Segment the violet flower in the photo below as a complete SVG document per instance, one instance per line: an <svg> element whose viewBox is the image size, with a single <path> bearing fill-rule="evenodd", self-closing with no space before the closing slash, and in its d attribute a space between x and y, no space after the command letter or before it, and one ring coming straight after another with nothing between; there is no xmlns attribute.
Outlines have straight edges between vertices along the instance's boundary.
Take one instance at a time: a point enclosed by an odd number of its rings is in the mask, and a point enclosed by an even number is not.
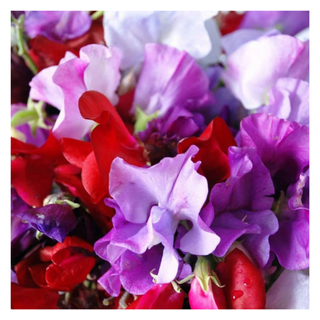
<svg viewBox="0 0 320 320"><path fill-rule="evenodd" d="M49 39L54 41L61 42L79 37L89 30L92 24L92 20L88 12L84 11L25 11L25 17L24 24L27 35L31 38L35 38L38 34L44 36Z"/></svg>
<svg viewBox="0 0 320 320"><path fill-rule="evenodd" d="M21 220L17 215L26 210L30 209L30 206L23 201L19 196L14 188L11 188L11 260L16 258L28 249L37 243L37 240L35 236L36 230L31 226L29 222Z"/></svg>
<svg viewBox="0 0 320 320"><path fill-rule="evenodd" d="M150 273L152 270L157 275L157 283L169 283L176 278L183 262L177 250L197 255L206 255L212 252L219 242L219 237L205 225L198 215L207 197L208 187L206 179L196 172L201 162L194 163L191 159L198 151L197 146L191 146L185 154L180 154L173 158L165 158L159 163L148 168L141 168L130 165L118 157L113 161L110 173L110 184L109 191L113 199L104 200L108 206L115 208L116 213L113 219L113 229L105 236L95 243L94 250L100 257L110 262L112 268L98 281L112 297L119 295L121 285L129 292L133 294L143 294L152 287L153 283ZM187 224L191 222L186 233L176 243L174 238L180 222Z"/></svg>
<svg viewBox="0 0 320 320"><path fill-rule="evenodd" d="M65 57L60 62L58 66L53 66L42 70L34 77L30 83L31 88L30 93L30 97L35 100L41 100L46 102L60 110L58 117L53 128L53 133L56 138L67 137L77 139L81 139L89 132L95 122L83 118L79 112L78 101L81 95L88 90L94 90L102 93L109 99L112 104L116 105L119 99L115 92L120 82L120 74L119 70L120 60L120 52L115 48L108 48L104 45L93 44L80 48L80 58L69 52L67 52Z"/></svg>
<svg viewBox="0 0 320 320"><path fill-rule="evenodd" d="M240 132L237 138L239 145L249 147L255 148L260 156L263 162L270 172L275 187L276 213L279 220L279 231L270 237L271 250L276 254L279 261L282 266L289 269L296 269L307 268L309 265L309 214L308 210L309 206L308 202L309 196L308 174L309 162L309 128L296 123L283 120L271 115L261 114L253 114L242 120ZM285 199L281 199L281 194L285 195Z"/></svg>
<svg viewBox="0 0 320 320"><path fill-rule="evenodd" d="M239 146L252 147L256 149L266 167L268 168L273 179L277 194L282 190L286 193L288 186L295 183L299 178L301 173L308 169L309 163L309 127L301 125L297 123L284 120L271 115L261 113L257 113L249 116L242 120L239 133L236 138L236 140Z"/></svg>
<svg viewBox="0 0 320 320"><path fill-rule="evenodd" d="M263 164L255 149L251 148L247 148L229 147L228 151L230 166L230 177L224 182L214 185L210 194L210 201L206 208L201 212L201 216L204 220L221 239L213 254L219 257L224 256L234 241L241 237L242 243L262 269L267 263L270 256L270 250L269 237L278 230L278 222L274 213L270 210L273 202L274 187L268 170Z"/></svg>
<svg viewBox="0 0 320 320"><path fill-rule="evenodd" d="M220 36L216 21L212 18L217 14L217 11L117 11L105 11L103 21L105 41L108 46L114 46L119 48L123 58L121 62L121 69L123 70L138 66L143 61L144 49L146 44L151 43L159 43L173 47L177 49L186 51L196 59L198 59L204 64L212 64L217 62L220 54Z"/></svg>
<svg viewBox="0 0 320 320"><path fill-rule="evenodd" d="M15 215L22 220L27 222L34 228L48 237L57 241L62 242L68 234L70 232L76 227L77 221L72 209L68 204L49 204L42 207L34 208L30 208L22 210Z"/></svg>

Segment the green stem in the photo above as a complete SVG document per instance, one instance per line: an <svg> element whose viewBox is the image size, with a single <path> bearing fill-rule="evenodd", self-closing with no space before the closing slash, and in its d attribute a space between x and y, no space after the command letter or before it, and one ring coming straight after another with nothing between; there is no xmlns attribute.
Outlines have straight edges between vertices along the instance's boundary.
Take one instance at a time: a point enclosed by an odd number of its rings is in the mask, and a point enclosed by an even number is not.
<svg viewBox="0 0 320 320"><path fill-rule="evenodd" d="M17 39L18 51L18 55L22 57L26 63L27 65L34 74L37 74L38 70L36 66L27 51L25 42L23 37L24 23L24 15L21 15L16 21Z"/></svg>
<svg viewBox="0 0 320 320"><path fill-rule="evenodd" d="M97 11L91 15L92 20L95 20L101 17L102 15L103 17L104 11Z"/></svg>
<svg viewBox="0 0 320 320"><path fill-rule="evenodd" d="M35 109L31 110L30 110L26 109L28 110L23 110L16 112L13 116L11 120L11 126L14 127L27 123L30 121L35 119L38 115Z"/></svg>

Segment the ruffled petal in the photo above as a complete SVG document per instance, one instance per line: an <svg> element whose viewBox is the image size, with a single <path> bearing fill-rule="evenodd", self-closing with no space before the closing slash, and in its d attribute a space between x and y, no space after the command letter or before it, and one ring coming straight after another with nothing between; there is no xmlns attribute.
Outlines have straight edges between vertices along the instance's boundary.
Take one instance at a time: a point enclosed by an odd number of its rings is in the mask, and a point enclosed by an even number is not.
<svg viewBox="0 0 320 320"><path fill-rule="evenodd" d="M178 50L169 46L158 44L147 44L145 47L145 53L143 66L135 92L132 113L138 105L146 114L151 114L157 111L160 116L165 114L169 108L179 104L184 103L189 99L201 99L208 91L209 81L205 73L197 63L195 59L190 56L187 52Z"/></svg>

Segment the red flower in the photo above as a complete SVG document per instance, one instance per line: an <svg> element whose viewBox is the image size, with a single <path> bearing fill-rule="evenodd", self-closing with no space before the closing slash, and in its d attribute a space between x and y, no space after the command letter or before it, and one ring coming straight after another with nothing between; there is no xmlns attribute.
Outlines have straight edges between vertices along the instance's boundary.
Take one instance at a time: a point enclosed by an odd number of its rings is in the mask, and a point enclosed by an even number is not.
<svg viewBox="0 0 320 320"><path fill-rule="evenodd" d="M96 260L93 254L93 247L85 241L75 236L67 236L63 243L59 243L52 247L46 247L38 249L17 264L14 269L16 273L19 284L24 287L35 288L42 288L60 291L70 291L78 284L82 283L95 265Z"/></svg>
<svg viewBox="0 0 320 320"><path fill-rule="evenodd" d="M131 164L138 166L144 166L146 161L143 155L144 149L140 146L129 132L115 108L103 94L95 91L87 91L79 98L79 108L83 118L92 120L98 123L91 133L91 143L89 143L69 138L65 138L61 139L62 151L68 161L82 170L81 174L83 186L90 195L93 203L97 203L109 195L109 173L112 161L118 156Z"/></svg>
<svg viewBox="0 0 320 320"><path fill-rule="evenodd" d="M184 139L178 144L178 153L183 153L192 145L198 146L200 150L197 153L192 160L196 162L200 160L201 162L198 172L206 177L210 188L216 183L220 182L226 179L230 176L230 170L228 158L228 146L236 146L236 143L230 130L222 118L217 117L211 121L199 138L195 137L192 137Z"/></svg>
<svg viewBox="0 0 320 320"><path fill-rule="evenodd" d="M57 176L72 175L80 174L78 168L67 163L61 152L59 141L50 133L47 140L40 148L30 144L22 142L14 138L11 138L11 154L15 156L11 163L11 181L12 185L16 190L20 197L29 205L39 207L43 205L43 201L51 192L52 184Z"/></svg>
<svg viewBox="0 0 320 320"><path fill-rule="evenodd" d="M223 288L227 303L227 308L232 309L265 309L266 295L264 281L262 274L259 270L242 251L237 248L230 252L226 257L224 262L220 262L217 266L216 271L222 285L226 286Z"/></svg>
<svg viewBox="0 0 320 320"><path fill-rule="evenodd" d="M58 292L53 291L45 289L37 288L26 288L19 285L15 283L11 283L11 309L56 309L59 296Z"/></svg>
<svg viewBox="0 0 320 320"><path fill-rule="evenodd" d="M185 292L181 291L180 292L176 291L171 282L166 284L156 284L148 291L144 295L140 296L125 309L182 309L183 304L185 296Z"/></svg>

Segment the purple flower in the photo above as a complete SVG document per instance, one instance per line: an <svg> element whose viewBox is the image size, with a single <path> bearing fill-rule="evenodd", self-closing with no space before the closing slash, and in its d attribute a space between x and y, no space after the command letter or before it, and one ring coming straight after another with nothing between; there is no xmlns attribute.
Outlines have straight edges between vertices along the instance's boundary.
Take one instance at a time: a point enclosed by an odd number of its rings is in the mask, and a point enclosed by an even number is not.
<svg viewBox="0 0 320 320"><path fill-rule="evenodd" d="M30 224L30 223L26 221L22 221L17 215L25 210L30 209L30 206L25 203L19 196L14 188L11 188L11 260L16 258L28 249L37 243L38 240L35 238L36 231Z"/></svg>
<svg viewBox="0 0 320 320"><path fill-rule="evenodd" d="M142 69L135 91L133 106L131 110L134 113L137 105L148 115L157 112L159 116L163 116L171 107L188 104L192 104L194 109L208 102L208 99L213 99L212 95L209 90L209 80L206 74L198 64L195 59L186 52L161 44L147 44L145 47L145 54Z"/></svg>
<svg viewBox="0 0 320 320"><path fill-rule="evenodd" d="M151 164L158 163L163 157L174 157L177 153L177 144L181 139L192 136L198 136L203 132L207 125L208 119L211 120L211 116L207 117L209 112L210 114L212 107L210 99L209 104L194 108L193 107L192 102L190 105L186 104L182 106L177 106L170 108L164 116L154 119L147 124L147 129L138 133L139 139L144 143L144 147L148 152L148 157L150 160Z"/></svg>
<svg viewBox="0 0 320 320"><path fill-rule="evenodd" d="M25 11L25 18L24 25L27 33L30 38L34 38L38 35L44 36L53 41L61 42L79 37L89 30L91 26L92 20L88 12L84 11Z"/></svg>
<svg viewBox="0 0 320 320"><path fill-rule="evenodd" d="M77 221L72 209L68 204L50 204L45 206L36 208L28 208L21 211L15 215L22 220L27 222L34 228L44 234L50 238L55 240L59 242L63 242L68 233L74 229L77 223Z"/></svg>
<svg viewBox="0 0 320 320"><path fill-rule="evenodd" d="M241 146L251 147L256 149L266 167L268 168L273 179L277 194L282 190L286 192L289 185L294 184L299 178L301 173L305 171L309 165L309 127L301 125L297 123L284 120L271 115L261 113L257 113L249 116L243 119L240 125L240 131L236 138L238 145Z"/></svg>
<svg viewBox="0 0 320 320"><path fill-rule="evenodd" d="M309 210L302 209L296 210L291 210L284 205L278 213L279 221L279 229L276 234L272 235L270 239L271 250L275 253L281 266L287 269L296 270L304 269L309 267Z"/></svg>
<svg viewBox="0 0 320 320"><path fill-rule="evenodd" d="M31 88L30 93L30 97L35 100L42 100L61 110L53 128L53 132L56 138L67 137L78 139L83 138L90 130L95 122L84 119L79 112L78 101L81 95L88 90L94 90L103 93L115 106L119 99L115 92L120 82L120 74L119 70L120 60L120 52L115 48L108 48L104 45L92 44L81 48L79 58L67 51L65 58L60 61L59 66L53 66L42 70L34 77L30 83Z"/></svg>
<svg viewBox="0 0 320 320"><path fill-rule="evenodd" d="M121 62L121 69L123 70L138 66L143 60L144 49L146 44L151 43L161 43L178 49L187 51L190 55L206 64L217 62L220 54L220 46L219 44L220 36L216 22L213 18L217 13L217 11L208 11L204 12L198 11L105 11L103 23L105 39L108 46L114 46L119 48L123 58Z"/></svg>
<svg viewBox="0 0 320 320"><path fill-rule="evenodd" d="M181 268L182 260L178 251L199 255L206 255L212 252L219 242L219 237L206 226L198 215L207 197L208 187L206 179L196 172L201 162L194 163L191 159L198 151L197 146L191 146L185 154L180 154L173 158L165 158L159 163L148 168L141 168L130 165L119 158L114 159L111 167L109 192L113 199L105 199L106 204L114 208L116 213L113 219L113 229L104 237L96 242L94 248L97 254L102 258L110 262L111 268L108 272L111 277L105 275L99 281L111 295L119 295L120 284L128 291L134 294L143 294L153 285L152 278L149 274L154 268L158 274L157 279L158 283L167 283L172 281L178 276L178 272ZM188 225L188 231L179 239L179 243L175 243L175 235L180 222Z"/></svg>
<svg viewBox="0 0 320 320"><path fill-rule="evenodd" d="M298 79L307 81L309 72L309 61L308 57L309 51L309 45L293 37L286 35L276 35L269 37L267 36L261 37L256 40L250 41L241 46L227 57L226 66L226 70L222 75L222 79L227 87L242 103L246 109L255 109L267 103L269 91L276 84L277 80L284 77Z"/></svg>
<svg viewBox="0 0 320 320"><path fill-rule="evenodd" d="M239 28L244 29L260 29L266 30L276 28L280 30L282 34L295 35L300 31L309 27L309 11L249 11L246 12L242 21Z"/></svg>
<svg viewBox="0 0 320 320"><path fill-rule="evenodd" d="M242 120L239 134L237 137L238 143L242 146L251 147L256 149L262 160L265 165L269 170L273 180L275 188L276 212L279 222L279 231L270 237L271 250L275 253L281 265L286 268L291 269L296 269L307 268L309 265L309 214L308 210L309 206L308 202L309 196L308 172L309 164L309 127L301 125L295 122L289 122L271 115L261 114L253 114ZM283 201L281 194L286 195Z"/></svg>
<svg viewBox="0 0 320 320"><path fill-rule="evenodd" d="M278 222L274 213L270 210L273 202L274 187L268 170L263 164L255 149L251 148L247 148L229 147L228 151L230 166L230 177L224 182L214 185L210 194L210 201L207 207L202 211L201 216L204 220L221 239L217 247L213 252L214 255L219 256L225 255L227 251L235 240L241 237L242 243L254 258L261 268L265 266L269 260L270 252L269 237L278 230Z"/></svg>

